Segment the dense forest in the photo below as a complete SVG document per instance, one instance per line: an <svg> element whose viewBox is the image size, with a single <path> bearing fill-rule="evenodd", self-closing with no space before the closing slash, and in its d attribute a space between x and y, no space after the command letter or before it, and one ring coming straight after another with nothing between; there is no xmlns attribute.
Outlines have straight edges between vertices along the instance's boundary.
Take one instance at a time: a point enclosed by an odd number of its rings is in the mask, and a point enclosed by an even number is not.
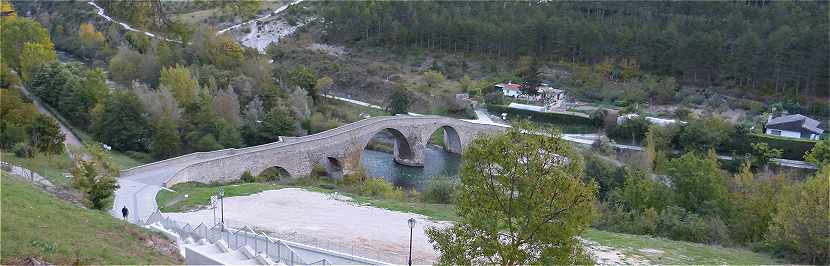
<svg viewBox="0 0 830 266"><path fill-rule="evenodd" d="M411 2L344 1L321 4L326 28L325 37L330 41L369 46L379 46L406 49L427 49L480 54L489 57L513 58L528 55L544 60L594 64L607 60L622 62L655 74L672 76L685 84L731 88L799 99L804 95L825 97L828 93L828 6L826 2L790 2L744 1L727 3L655 2Z"/></svg>

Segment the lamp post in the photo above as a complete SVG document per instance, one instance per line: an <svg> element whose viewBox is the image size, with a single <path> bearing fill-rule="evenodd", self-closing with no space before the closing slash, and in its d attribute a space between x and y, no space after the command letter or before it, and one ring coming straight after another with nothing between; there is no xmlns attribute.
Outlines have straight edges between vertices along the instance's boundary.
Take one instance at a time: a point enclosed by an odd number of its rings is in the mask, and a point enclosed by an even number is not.
<svg viewBox="0 0 830 266"><path fill-rule="evenodd" d="M220 210L221 216L221 221L220 219L221 226L221 230L224 231L224 206L223 202L224 196L224 188L222 187L220 187L218 191L219 198L221 211Z"/></svg>
<svg viewBox="0 0 830 266"><path fill-rule="evenodd" d="M413 229L415 225L416 221L413 217L408 220L408 224L410 229L410 233L409 252L408 265L412 266L412 243L413 233Z"/></svg>

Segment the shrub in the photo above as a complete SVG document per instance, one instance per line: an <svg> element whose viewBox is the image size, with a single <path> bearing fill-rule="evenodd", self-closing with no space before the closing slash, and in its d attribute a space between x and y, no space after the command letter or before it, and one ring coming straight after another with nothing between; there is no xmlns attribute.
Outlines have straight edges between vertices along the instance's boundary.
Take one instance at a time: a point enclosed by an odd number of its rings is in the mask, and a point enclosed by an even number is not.
<svg viewBox="0 0 830 266"><path fill-rule="evenodd" d="M357 170L347 175L343 175L343 181L344 185L350 186L362 184L369 178L366 173L365 171L362 167Z"/></svg>
<svg viewBox="0 0 830 266"><path fill-rule="evenodd" d="M828 227L828 217L830 202L829 190L830 192L830 166L825 165L818 173L803 183L785 189L777 205L777 212L773 217L766 238L771 247L777 251L802 263L817 264L827 264L830 260L830 252L827 248L830 243L830 227Z"/></svg>
<svg viewBox="0 0 830 266"><path fill-rule="evenodd" d="M34 155L34 148L31 146L25 143L20 143L14 144L13 150L14 154L18 157L23 158L32 158Z"/></svg>
<svg viewBox="0 0 830 266"><path fill-rule="evenodd" d="M422 194L424 201L432 203L449 204L453 202L458 184L456 182L445 176L436 176L429 184Z"/></svg>
<svg viewBox="0 0 830 266"><path fill-rule="evenodd" d="M245 171L241 176L240 181L248 183L255 182L255 178L249 171Z"/></svg>
<svg viewBox="0 0 830 266"><path fill-rule="evenodd" d="M371 178L366 180L361 187L361 195L385 199L403 200L405 197L404 192L399 188L394 187L393 185L387 182L382 178Z"/></svg>
<svg viewBox="0 0 830 266"><path fill-rule="evenodd" d="M311 171L311 176L318 177L326 176L328 175L326 167L321 164L317 163L318 164L314 164Z"/></svg>

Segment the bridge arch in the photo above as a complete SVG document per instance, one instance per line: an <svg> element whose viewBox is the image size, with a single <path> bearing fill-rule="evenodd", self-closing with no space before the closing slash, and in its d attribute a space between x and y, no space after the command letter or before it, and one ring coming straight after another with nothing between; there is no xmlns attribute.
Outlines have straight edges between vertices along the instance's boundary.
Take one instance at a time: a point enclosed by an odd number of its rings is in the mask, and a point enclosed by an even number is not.
<svg viewBox="0 0 830 266"><path fill-rule="evenodd" d="M290 173L287 169L280 166L273 166L267 167L260 171L261 172L256 173L256 177L260 180L269 181L276 181L286 177L291 177Z"/></svg>
<svg viewBox="0 0 830 266"><path fill-rule="evenodd" d="M345 164L342 160L334 157L326 157L319 160L315 165L323 166L321 167L324 168L326 176L332 178L340 178L344 175ZM324 169L312 169L312 172L322 170ZM321 173L311 173L314 174L319 174Z"/></svg>
<svg viewBox="0 0 830 266"><path fill-rule="evenodd" d="M448 125L444 125L436 128L429 132L428 139L427 143L438 144L442 144L443 149L448 152L457 154L461 154L463 147L462 141L460 136L458 132L454 127Z"/></svg>
<svg viewBox="0 0 830 266"><path fill-rule="evenodd" d="M392 138L393 146L393 151L395 162L406 165L411 165L416 158L415 148L416 143L411 143L405 134L398 129L389 127L370 134L369 138L363 148L365 151L365 149L373 139L384 132L385 132Z"/></svg>

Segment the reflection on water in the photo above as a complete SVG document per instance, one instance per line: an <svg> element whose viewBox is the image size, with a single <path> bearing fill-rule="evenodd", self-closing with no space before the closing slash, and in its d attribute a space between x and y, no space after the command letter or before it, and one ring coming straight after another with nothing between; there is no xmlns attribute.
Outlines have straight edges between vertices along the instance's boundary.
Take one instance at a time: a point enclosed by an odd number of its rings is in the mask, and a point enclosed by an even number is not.
<svg viewBox="0 0 830 266"><path fill-rule="evenodd" d="M368 175L372 177L383 177L390 183L408 190L414 187L416 190L420 191L428 184L432 177L441 175L454 177L458 175L459 168L461 161L460 155L445 152L442 148L430 145L426 150L424 167L413 167L401 165L394 162L393 154L372 150L366 149L363 154L361 161L362 166L366 169Z"/></svg>

